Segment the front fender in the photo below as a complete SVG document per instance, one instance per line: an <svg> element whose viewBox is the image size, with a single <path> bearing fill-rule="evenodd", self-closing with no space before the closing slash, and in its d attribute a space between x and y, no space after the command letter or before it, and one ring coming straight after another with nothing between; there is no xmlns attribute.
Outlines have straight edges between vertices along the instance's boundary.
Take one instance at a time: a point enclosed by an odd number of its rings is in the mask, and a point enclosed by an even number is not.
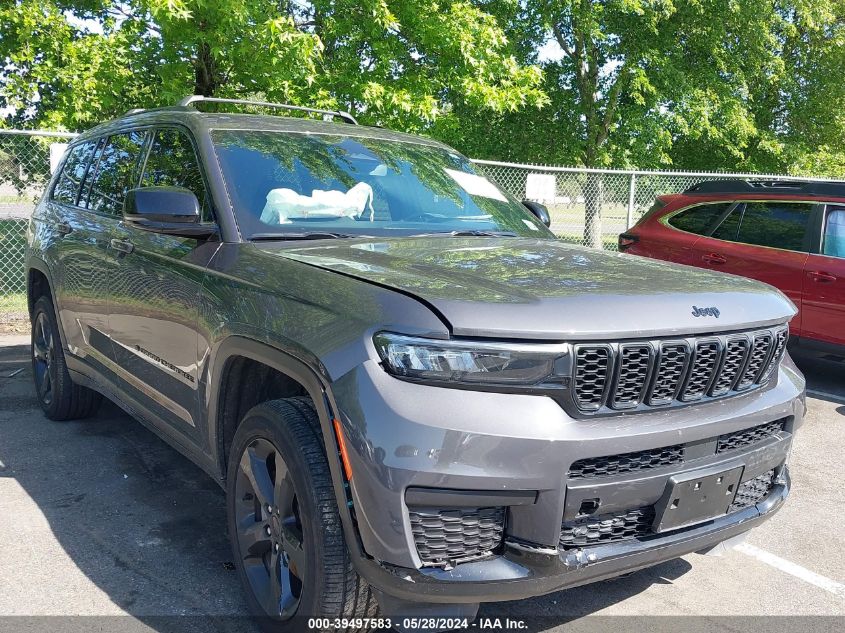
<svg viewBox="0 0 845 633"><path fill-rule="evenodd" d="M337 407L329 388L325 375L288 352L264 342L237 335L232 335L222 340L214 349L208 367L205 398L208 415L209 446L216 447L216 459L221 476L225 473L226 467L220 416L220 396L223 389L226 364L235 357L243 357L262 363L291 378L302 385L314 403L318 416L334 490L347 544L352 554L363 555L363 548L349 508L348 490L340 457L338 440L335 434L333 422L336 416Z"/></svg>

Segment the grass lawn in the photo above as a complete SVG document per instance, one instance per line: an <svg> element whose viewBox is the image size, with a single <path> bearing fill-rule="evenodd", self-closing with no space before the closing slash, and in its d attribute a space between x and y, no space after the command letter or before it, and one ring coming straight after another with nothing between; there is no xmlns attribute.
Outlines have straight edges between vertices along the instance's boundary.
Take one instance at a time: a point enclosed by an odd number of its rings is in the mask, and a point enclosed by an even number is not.
<svg viewBox="0 0 845 633"><path fill-rule="evenodd" d="M26 293L14 293L9 295L0 296L0 333L24 333L28 332L30 327L28 314Z"/></svg>
<svg viewBox="0 0 845 633"><path fill-rule="evenodd" d="M27 301L26 294L21 292L4 296L0 296L0 313L15 312L27 312Z"/></svg>

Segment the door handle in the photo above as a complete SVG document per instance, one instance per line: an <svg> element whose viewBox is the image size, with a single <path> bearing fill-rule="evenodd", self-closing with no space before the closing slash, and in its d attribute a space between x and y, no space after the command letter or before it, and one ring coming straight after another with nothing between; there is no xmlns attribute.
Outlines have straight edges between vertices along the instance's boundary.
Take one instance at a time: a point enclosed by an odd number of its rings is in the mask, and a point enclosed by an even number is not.
<svg viewBox="0 0 845 633"><path fill-rule="evenodd" d="M61 221L54 224L54 228L63 236L70 234L73 230L73 228L68 222Z"/></svg>
<svg viewBox="0 0 845 633"><path fill-rule="evenodd" d="M122 253L129 254L134 250L134 245L130 241L126 240L110 239L110 247L113 249Z"/></svg>
<svg viewBox="0 0 845 633"><path fill-rule="evenodd" d="M724 257L716 253L710 253L701 257L704 262L716 265L721 265L727 263L727 259Z"/></svg>
<svg viewBox="0 0 845 633"><path fill-rule="evenodd" d="M814 281L820 283L832 283L837 281L837 277L831 274L821 271L812 271L808 273Z"/></svg>

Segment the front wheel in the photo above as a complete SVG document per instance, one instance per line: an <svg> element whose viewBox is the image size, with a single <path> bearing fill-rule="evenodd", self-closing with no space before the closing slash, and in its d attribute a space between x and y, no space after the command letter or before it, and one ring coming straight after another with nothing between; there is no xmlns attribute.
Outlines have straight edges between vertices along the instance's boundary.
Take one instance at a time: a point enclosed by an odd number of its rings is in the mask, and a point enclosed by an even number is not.
<svg viewBox="0 0 845 633"><path fill-rule="evenodd" d="M73 382L66 365L53 304L47 296L41 296L34 304L32 318L31 348L32 366L35 387L40 406L49 419L59 421L86 418L96 413L102 398L99 393Z"/></svg>
<svg viewBox="0 0 845 633"><path fill-rule="evenodd" d="M301 617L371 618L377 615L377 604L368 584L354 572L345 542L328 465L319 434L319 422L311 401L306 398L288 398L260 404L249 411L235 433L231 448L227 472L228 528L236 565L251 611L260 617L265 628L276 631L290 630Z"/></svg>

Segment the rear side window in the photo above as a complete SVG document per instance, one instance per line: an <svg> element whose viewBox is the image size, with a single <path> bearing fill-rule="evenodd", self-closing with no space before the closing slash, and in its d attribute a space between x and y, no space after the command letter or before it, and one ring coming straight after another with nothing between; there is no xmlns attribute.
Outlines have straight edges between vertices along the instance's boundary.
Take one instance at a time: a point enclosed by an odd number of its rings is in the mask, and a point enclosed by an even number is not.
<svg viewBox="0 0 845 633"><path fill-rule="evenodd" d="M87 198L87 208L94 211L117 215L121 214L126 193L133 183L133 178L144 141L144 132L130 132L110 136L100 156ZM84 200L80 200L81 206Z"/></svg>
<svg viewBox="0 0 845 633"><path fill-rule="evenodd" d="M163 129L157 131L145 166L141 186L170 186L186 188L194 193L198 199L204 222L211 219L210 204L196 153L189 137L182 131L175 129Z"/></svg>
<svg viewBox="0 0 845 633"><path fill-rule="evenodd" d="M69 150L68 156L64 163L61 174L52 192L52 199L59 202L75 206L81 184L96 147L96 142L88 142L76 146Z"/></svg>
<svg viewBox="0 0 845 633"><path fill-rule="evenodd" d="M837 208L829 211L827 217L825 228L823 243L823 254L835 257L845 258L845 208Z"/></svg>
<svg viewBox="0 0 845 633"><path fill-rule="evenodd" d="M689 208L669 218L668 223L671 226L680 230L695 234L701 235L705 234L718 219L730 206L732 202L704 204Z"/></svg>
<svg viewBox="0 0 845 633"><path fill-rule="evenodd" d="M810 252L806 238L813 205L809 203L793 203L778 201L768 201L764 202L749 202L745 204L737 235L736 241L741 243L764 246L800 252Z"/></svg>

